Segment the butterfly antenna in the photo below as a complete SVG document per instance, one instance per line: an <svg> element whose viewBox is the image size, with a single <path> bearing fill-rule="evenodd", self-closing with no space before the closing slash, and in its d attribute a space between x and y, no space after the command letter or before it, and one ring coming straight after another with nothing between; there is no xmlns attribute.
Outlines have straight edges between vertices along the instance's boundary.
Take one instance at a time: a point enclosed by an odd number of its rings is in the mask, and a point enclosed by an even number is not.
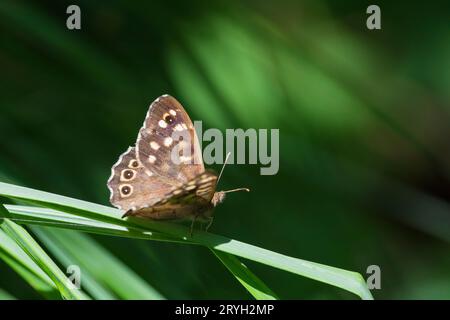
<svg viewBox="0 0 450 320"><path fill-rule="evenodd" d="M228 160L231 154L231 152L228 152L227 154L223 165L217 180L217 185L221 177ZM229 190L223 191L221 191L223 194L228 193L239 191L243 191L250 192L250 189L246 188L238 188L236 189Z"/></svg>
<svg viewBox="0 0 450 320"><path fill-rule="evenodd" d="M242 191L250 192L250 189L246 188L237 188L235 189L223 191L221 192L225 193L229 193L233 192Z"/></svg>
<svg viewBox="0 0 450 320"><path fill-rule="evenodd" d="M228 152L227 154L223 165L217 180L217 185L221 177L224 170L225 166L226 165L229 158L231 154L231 152Z"/></svg>

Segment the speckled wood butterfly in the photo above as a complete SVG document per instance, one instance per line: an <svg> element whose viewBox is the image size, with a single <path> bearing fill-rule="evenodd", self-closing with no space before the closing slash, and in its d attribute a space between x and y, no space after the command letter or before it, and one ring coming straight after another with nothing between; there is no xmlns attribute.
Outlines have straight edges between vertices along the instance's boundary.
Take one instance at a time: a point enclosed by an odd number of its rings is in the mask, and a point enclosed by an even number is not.
<svg viewBox="0 0 450 320"><path fill-rule="evenodd" d="M112 168L112 172L107 184L111 193L110 202L115 206L125 211L124 217L131 216L143 217L158 220L191 218L193 222L197 219L208 220L212 221L212 212L215 206L223 201L227 192L243 190L249 191L245 188L216 192L216 187L219 177L215 173L204 168L201 151L196 132L191 120L181 104L174 98L168 95L163 95L155 100L150 106L134 147L129 147L127 151L121 155ZM183 150L181 146L185 147L187 143L189 153L179 157L179 161L173 161L173 149Z"/></svg>

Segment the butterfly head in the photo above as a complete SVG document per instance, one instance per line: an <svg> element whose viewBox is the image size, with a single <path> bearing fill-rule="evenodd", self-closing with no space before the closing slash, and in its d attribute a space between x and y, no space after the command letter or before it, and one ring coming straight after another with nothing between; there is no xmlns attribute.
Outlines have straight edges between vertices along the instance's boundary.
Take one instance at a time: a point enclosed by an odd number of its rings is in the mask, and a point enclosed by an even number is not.
<svg viewBox="0 0 450 320"><path fill-rule="evenodd" d="M244 191L248 192L251 191L247 188L237 188L237 189L215 192L212 199L211 200L211 204L215 207L219 204L223 202L225 199L226 193L234 192L239 191ZM218 183L221 177L225 167L232 152L228 152L221 170L216 183Z"/></svg>
<svg viewBox="0 0 450 320"><path fill-rule="evenodd" d="M225 199L225 197L226 195L224 191L218 191L220 192L215 192L211 201L212 205L215 207L219 204L223 202Z"/></svg>
<svg viewBox="0 0 450 320"><path fill-rule="evenodd" d="M226 194L227 193L239 191L244 191L248 192L251 191L247 188L236 188L238 189L234 189L225 191L221 191L215 192L211 201L212 205L215 207L219 204L223 202L225 200Z"/></svg>

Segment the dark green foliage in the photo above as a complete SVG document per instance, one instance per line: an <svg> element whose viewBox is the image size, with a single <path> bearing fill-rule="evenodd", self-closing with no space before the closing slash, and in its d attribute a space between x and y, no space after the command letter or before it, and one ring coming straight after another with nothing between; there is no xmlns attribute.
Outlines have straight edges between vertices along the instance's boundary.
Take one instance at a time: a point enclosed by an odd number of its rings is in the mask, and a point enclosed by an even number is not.
<svg viewBox="0 0 450 320"><path fill-rule="evenodd" d="M253 190L248 194L233 194L217 209L212 232L288 255L365 274L368 265L380 265L382 273L382 290L372 292L375 298L450 298L450 261L448 254L450 235L450 167L449 138L450 32L448 25L449 3L420 5L384 1L379 4L382 9L382 31L368 31L365 26L365 6L359 2L311 1L216 2L178 1L168 7L165 1L132 2L124 1L105 2L79 1L82 12L82 31L68 31L65 25L67 1L51 2L0 1L0 180L106 205L110 196L105 184L117 156L134 142L150 102L161 94L170 93L183 103L193 120L204 120L204 128L280 128L280 170L277 176L259 176L259 166L228 166L221 183L222 188L247 186ZM94 239L118 259L167 298L247 298L251 297L209 251L201 247L95 235ZM281 298L300 299L355 298L345 291L245 260L246 265ZM0 287L17 298L36 298L32 291L0 261Z"/></svg>

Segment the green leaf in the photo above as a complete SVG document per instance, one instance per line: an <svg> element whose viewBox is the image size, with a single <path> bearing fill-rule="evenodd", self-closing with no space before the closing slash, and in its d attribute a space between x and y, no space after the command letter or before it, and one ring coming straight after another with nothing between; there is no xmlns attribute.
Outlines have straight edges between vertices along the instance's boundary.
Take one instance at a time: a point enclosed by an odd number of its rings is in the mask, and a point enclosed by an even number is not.
<svg viewBox="0 0 450 320"><path fill-rule="evenodd" d="M0 288L0 300L15 300L16 298L4 290Z"/></svg>
<svg viewBox="0 0 450 320"><path fill-rule="evenodd" d="M150 231L127 228L107 223L100 222L90 219L77 217L69 214L50 209L23 206L9 205L4 206L12 213L11 220L20 223L32 222L39 225L54 226L69 229L85 231L93 233L120 236L139 239L154 239L145 235ZM220 252L213 251L222 262L237 278L256 299L268 299L275 298L275 295L243 264L235 257L221 252ZM52 229L41 230L32 228L33 231L39 230L36 235L45 243L47 247L55 256L59 257L60 261L65 265L70 264L66 261L74 261L74 256L65 257L69 255L61 246L61 241L51 241L48 234ZM89 289L84 279L83 286L97 299L109 299L101 294L98 295ZM70 243L79 243L76 239L74 241Z"/></svg>
<svg viewBox="0 0 450 320"><path fill-rule="evenodd" d="M80 263L68 252L65 249L59 242L54 240L47 234L46 229L39 228L33 226L31 229L33 233L45 246L62 265L67 268L71 265L76 265L80 266ZM84 291L88 292L94 299L99 300L112 300L116 298L112 292L101 284L97 280L91 273L89 269L83 267L82 271L80 284ZM76 241L72 245L76 245Z"/></svg>
<svg viewBox="0 0 450 320"><path fill-rule="evenodd" d="M45 298L58 298L59 293L56 287L50 278L42 270L20 247L17 243L13 240L0 228L0 258L16 272L35 290Z"/></svg>
<svg viewBox="0 0 450 320"><path fill-rule="evenodd" d="M55 227L70 229L105 235L109 235L140 239L164 241L186 242L157 232L153 232L136 226L129 227L78 216L55 210L46 208L15 205L4 205L11 214L10 218L17 223L22 224L30 224Z"/></svg>
<svg viewBox="0 0 450 320"><path fill-rule="evenodd" d="M6 234L16 242L28 255L48 276L54 283L64 298L69 299L75 299L79 300L84 299L89 299L83 293L74 287L72 283L44 251L25 229L10 220L5 218L2 221L0 226ZM7 210L0 204L0 213Z"/></svg>
<svg viewBox="0 0 450 320"><path fill-rule="evenodd" d="M39 204L51 208L99 221L111 223L121 226L145 229L155 231L167 235L170 239L191 244L199 244L220 251L258 262L283 270L332 285L354 293L363 299L373 299L364 279L359 273L291 257L222 236L196 230L192 237L189 237L189 228L179 224L155 221L136 218L121 219L122 212L116 209L63 196L4 183L0 183L0 195L10 198Z"/></svg>
<svg viewBox="0 0 450 320"><path fill-rule="evenodd" d="M66 262L79 265L81 269L82 279L81 284L84 288L86 277L89 274L104 286L110 290L120 298L125 299L163 299L164 297L153 288L142 280L137 274L88 236L78 232L53 229L51 228L35 228L31 229L47 244L50 244L49 250L60 255L63 251L66 256ZM102 297L110 300L113 297ZM54 246L58 247L57 252ZM126 282L126 286L122 285Z"/></svg>
<svg viewBox="0 0 450 320"><path fill-rule="evenodd" d="M212 251L226 267L237 279L248 291L251 294L258 300L275 300L279 298L266 286L264 282L255 275L241 262L234 256L223 252L212 250Z"/></svg>

